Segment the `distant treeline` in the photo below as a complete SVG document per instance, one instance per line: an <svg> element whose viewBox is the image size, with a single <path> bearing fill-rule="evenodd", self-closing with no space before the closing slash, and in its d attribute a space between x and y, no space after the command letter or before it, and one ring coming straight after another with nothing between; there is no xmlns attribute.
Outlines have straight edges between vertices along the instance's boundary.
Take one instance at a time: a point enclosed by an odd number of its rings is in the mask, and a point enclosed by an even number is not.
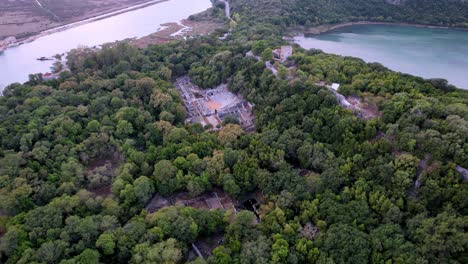
<svg viewBox="0 0 468 264"><path fill-rule="evenodd" d="M255 1L245 0L233 0L232 8L237 12L249 17L257 21L260 20L272 22L278 25L287 26L307 26L309 27L318 25L367 20L374 21L397 22L437 25L460 27L468 27L468 2L461 0L411 0L403 1L399 4L392 4L387 0L259 0Z"/></svg>

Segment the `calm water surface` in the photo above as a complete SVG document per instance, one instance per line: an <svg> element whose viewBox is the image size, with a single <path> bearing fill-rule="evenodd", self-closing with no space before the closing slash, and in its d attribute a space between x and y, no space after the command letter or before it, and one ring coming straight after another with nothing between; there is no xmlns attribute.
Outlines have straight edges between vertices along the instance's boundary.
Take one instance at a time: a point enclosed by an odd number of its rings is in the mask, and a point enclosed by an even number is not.
<svg viewBox="0 0 468 264"><path fill-rule="evenodd" d="M7 85L14 82L27 82L29 73L42 73L49 72L52 62L48 61L42 62L35 59L43 56L48 57L66 52L81 45L92 46L123 39L137 37L142 37L157 31L161 24L178 21L205 10L212 6L210 0L170 0L170 1L157 4L104 19L39 38L32 42L13 48L7 50L0 55L0 91Z"/></svg>
<svg viewBox="0 0 468 264"><path fill-rule="evenodd" d="M445 78L452 84L464 89L468 89L468 31L449 29L433 29L407 26L387 25L355 25L331 31L320 35L302 37L296 37L296 42L303 47L308 49L313 48L320 49L325 52L361 58L368 62L379 62L390 69L426 78Z"/></svg>

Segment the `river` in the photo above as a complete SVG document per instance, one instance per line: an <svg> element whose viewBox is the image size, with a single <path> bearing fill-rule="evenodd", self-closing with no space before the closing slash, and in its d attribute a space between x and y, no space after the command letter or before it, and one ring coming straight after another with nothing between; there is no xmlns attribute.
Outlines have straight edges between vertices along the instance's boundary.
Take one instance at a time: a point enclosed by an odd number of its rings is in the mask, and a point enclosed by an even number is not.
<svg viewBox="0 0 468 264"><path fill-rule="evenodd" d="M50 57L56 54L61 54L79 46L84 45L90 47L118 40L137 37L137 38L145 36L157 31L161 24L172 22L176 22L186 18L193 14L199 13L206 10L212 5L210 0L168 0L170 1L160 3L139 9L120 14L78 26L38 38L32 42L24 44L20 46L8 49L0 54L0 93L6 85L15 82L26 82L30 73L42 73L49 72L52 65L52 61L38 61L37 58L42 57Z"/></svg>
<svg viewBox="0 0 468 264"><path fill-rule="evenodd" d="M320 49L328 53L357 57L369 62L378 62L393 70L411 74L425 78L445 78L449 83L464 89L468 89L468 31L449 29L393 25L354 25L337 29L318 35L299 36L295 38L296 43L307 49L313 48Z"/></svg>

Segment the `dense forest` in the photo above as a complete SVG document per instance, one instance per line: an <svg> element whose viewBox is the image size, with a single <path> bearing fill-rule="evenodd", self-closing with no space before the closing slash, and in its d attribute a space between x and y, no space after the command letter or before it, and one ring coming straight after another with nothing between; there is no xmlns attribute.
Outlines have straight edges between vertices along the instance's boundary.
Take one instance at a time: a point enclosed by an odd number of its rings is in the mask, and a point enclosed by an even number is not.
<svg viewBox="0 0 468 264"><path fill-rule="evenodd" d="M354 21L399 22L422 24L463 27L468 27L467 17L468 11L468 2L463 0L403 0L399 1L385 0L277 0L259 0L255 1L247 0L233 0L233 10L243 16L248 17L251 21L263 21L282 26L304 26L308 27L326 24L330 24Z"/></svg>
<svg viewBox="0 0 468 264"><path fill-rule="evenodd" d="M222 41L217 34L138 49L124 42L103 47L99 50L83 48L70 51L67 60L71 71L63 72L58 79L44 82L41 75L31 75L29 83L8 85L0 100L0 263L198 263L253 263L468 263L467 207L468 186L456 166L468 168L468 91L456 88L439 79L428 80L391 71L378 63L366 63L359 59L326 54L318 50L304 50L297 46L286 64L294 68L281 67L277 77L261 61L245 54L251 50L266 60L271 59L271 50L283 44L281 24L336 22L336 15L366 17L379 7L384 14L405 18L399 7L377 1L255 1L235 0L232 34ZM254 104L256 131L247 133L233 120L214 132L198 124L186 124L186 109L173 83L176 77L188 75L201 87L212 87L222 83ZM220 189L241 205L255 193L261 194L263 200L257 211L240 206L237 210L206 210L181 205L164 207L153 212L145 209L155 195L169 197L182 192L193 198ZM422 4L435 1L409 0L404 3L420 15L433 14L427 22L440 24L465 22L466 1L446 1L445 10L458 9L452 16L437 11L438 3L425 8ZM371 102L377 109L374 118L363 118L356 113L340 106L333 92L319 83L341 83L340 93ZM221 237L208 257L192 257L192 245L214 236ZM312 2L324 3L317 10L300 7ZM209 11L214 16L222 15L223 4ZM317 14L315 21L300 19ZM267 7L277 3L276 9Z"/></svg>

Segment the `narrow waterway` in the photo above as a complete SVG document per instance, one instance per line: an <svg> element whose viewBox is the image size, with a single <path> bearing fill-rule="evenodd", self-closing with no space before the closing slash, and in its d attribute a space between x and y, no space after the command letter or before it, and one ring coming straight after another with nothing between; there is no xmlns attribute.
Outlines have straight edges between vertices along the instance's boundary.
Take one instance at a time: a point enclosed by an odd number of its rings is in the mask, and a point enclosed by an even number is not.
<svg viewBox="0 0 468 264"><path fill-rule="evenodd" d="M49 72L52 65L52 61L38 61L37 58L43 57L50 57L56 54L61 54L79 46L94 46L123 39L146 36L158 30L162 24L170 22L176 22L189 17L190 15L202 12L211 7L211 0L168 0L170 1L160 3L99 20L78 26L38 38L32 42L24 44L20 46L8 49L0 54L0 92L7 85L16 82L24 82L28 80L29 74Z"/></svg>
<svg viewBox="0 0 468 264"><path fill-rule="evenodd" d="M384 25L355 25L338 29L319 35L295 37L295 42L307 49L313 48L323 50L324 52L361 58L368 62L379 62L390 69L426 78L443 78L462 89L468 89L468 31L451 29L412 27L414 26Z"/></svg>

